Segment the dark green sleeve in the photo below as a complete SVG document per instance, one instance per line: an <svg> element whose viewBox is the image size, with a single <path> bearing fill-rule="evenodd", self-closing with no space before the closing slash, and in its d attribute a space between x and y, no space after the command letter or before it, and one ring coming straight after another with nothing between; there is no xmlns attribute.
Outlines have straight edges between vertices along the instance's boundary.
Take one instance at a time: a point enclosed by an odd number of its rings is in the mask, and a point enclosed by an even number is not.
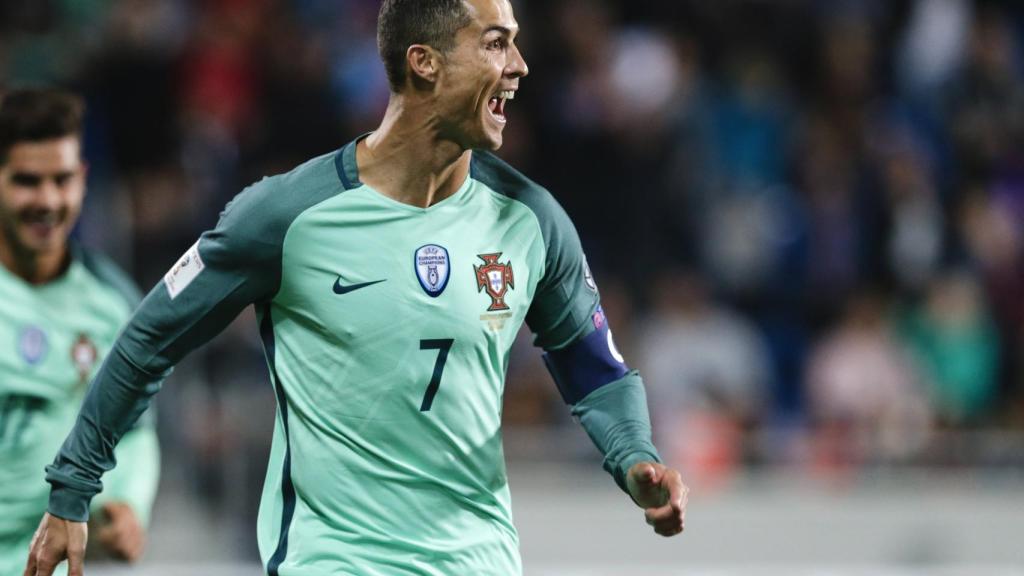
<svg viewBox="0 0 1024 576"><path fill-rule="evenodd" d="M629 469L638 462L662 462L651 438L651 428L645 391L641 378L635 370L620 379L600 387L572 406L571 413L581 424L604 457L603 466L613 477L621 489L626 490L625 478Z"/></svg>
<svg viewBox="0 0 1024 576"><path fill-rule="evenodd" d="M89 388L76 423L52 464L47 467L47 480L52 486L48 511L68 520L86 521L90 499L102 489L101 475L115 466L114 447L145 410L174 365L189 352L211 339L230 323L246 305L270 300L279 288L281 246L287 227L308 202L290 197L288 187L278 177L266 179L242 192L226 207L216 228L203 234L196 245L203 268L172 299L167 276L149 292L108 354ZM174 268L196 264L192 256L177 261Z"/></svg>
<svg viewBox="0 0 1024 576"><path fill-rule="evenodd" d="M575 228L566 213L550 194L534 194L530 206L539 220L546 249L545 270L526 318L527 323L536 335L535 345L547 350L561 349L585 336L593 327L591 320L599 305L599 295L586 263L582 246Z"/></svg>
<svg viewBox="0 0 1024 576"><path fill-rule="evenodd" d="M601 310L598 293L583 255L583 250L575 228L564 211L551 199L549 207L538 202L538 214L547 247L546 269L527 318L530 327L537 335L536 343L546 349L545 360L563 395L571 404L571 411L604 457L603 466L622 489L626 490L625 476L631 466L642 461L661 462L653 441L643 381L636 370L632 371L620 360L612 357L608 348L610 334L606 318Z"/></svg>
<svg viewBox="0 0 1024 576"><path fill-rule="evenodd" d="M546 350L545 361L572 413L604 456L604 467L625 491L625 474L631 466L642 461L661 462L651 439L651 428L643 383L638 373L629 369L609 351L611 341L605 316L601 310L598 290L589 270L578 234L568 215L549 192L526 178L490 153L475 153L474 176L492 188L526 205L536 216L545 246L545 268L526 318L527 323L536 336L534 344Z"/></svg>
<svg viewBox="0 0 1024 576"><path fill-rule="evenodd" d="M103 482L103 490L91 502L90 510L94 513L108 503L119 502L129 504L142 526L148 526L159 482L160 468L160 447L155 429L150 418L150 424L135 427L124 434L115 450L116 457L121 464L104 475ZM145 414L152 414L151 410Z"/></svg>

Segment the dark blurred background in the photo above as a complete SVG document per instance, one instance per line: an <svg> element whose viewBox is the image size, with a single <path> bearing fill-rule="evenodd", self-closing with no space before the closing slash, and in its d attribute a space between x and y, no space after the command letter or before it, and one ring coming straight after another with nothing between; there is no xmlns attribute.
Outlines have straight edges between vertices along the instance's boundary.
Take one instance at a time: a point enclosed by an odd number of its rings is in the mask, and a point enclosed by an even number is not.
<svg viewBox="0 0 1024 576"><path fill-rule="evenodd" d="M1024 476L1024 7L1021 3L956 0L672 0L513 1L522 30L519 41L532 71L508 109L509 123L501 156L553 192L577 224L621 350L646 379L658 446L700 490L724 489L752 472L777 469L840 487L879 472L908 470ZM374 42L378 0L5 0L0 3L0 84L46 83L75 88L89 100L86 155L91 166L89 195L79 234L85 243L108 250L148 290L244 185L326 152L375 127L389 96ZM273 396L250 312L181 367L158 400L168 489L179 488L208 512L228 511L240 519L239 545L247 558L273 414ZM512 460L596 461L597 455L574 425L524 333L515 347L506 396L507 450Z"/></svg>

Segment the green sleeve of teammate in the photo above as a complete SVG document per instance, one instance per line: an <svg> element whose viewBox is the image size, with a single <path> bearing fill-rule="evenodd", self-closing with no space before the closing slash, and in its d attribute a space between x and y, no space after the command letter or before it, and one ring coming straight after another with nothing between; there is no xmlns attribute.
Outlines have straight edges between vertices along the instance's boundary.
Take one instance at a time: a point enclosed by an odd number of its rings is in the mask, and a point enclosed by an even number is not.
<svg viewBox="0 0 1024 576"><path fill-rule="evenodd" d="M113 289L126 301L132 310L137 308L142 299L142 295L133 281L112 261L105 255L85 248L77 243L72 243L69 247L77 260L78 258L94 276Z"/></svg>
<svg viewBox="0 0 1024 576"><path fill-rule="evenodd" d="M637 371L630 371L612 349L611 339L600 303L599 294L586 262L580 239L569 217L550 193L526 178L489 153L475 153L479 158L474 174L493 188L503 190L511 197L527 205L538 219L546 249L545 268L526 320L536 337L535 344L547 352L545 359L560 391L576 417L604 457L604 467L624 491L626 473L632 465L642 461L662 462L651 440L651 428L643 383Z"/></svg>

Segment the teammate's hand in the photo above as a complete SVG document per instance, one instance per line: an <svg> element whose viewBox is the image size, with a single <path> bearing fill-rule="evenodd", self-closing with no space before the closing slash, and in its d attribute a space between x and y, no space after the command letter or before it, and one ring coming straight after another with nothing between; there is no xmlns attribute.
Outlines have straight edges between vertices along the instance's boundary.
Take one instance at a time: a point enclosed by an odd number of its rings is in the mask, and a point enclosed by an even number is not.
<svg viewBox="0 0 1024 576"><path fill-rule="evenodd" d="M121 502L108 502L101 507L105 517L102 521L97 536L99 543L116 559L131 562L137 561L141 557L145 544L145 531L133 510L128 504Z"/></svg>
<svg viewBox="0 0 1024 576"><path fill-rule="evenodd" d="M68 576L83 576L83 565L88 533L87 523L70 521L45 513L41 521L40 525L33 537L25 570L22 576L51 576L59 563L66 558L68 562Z"/></svg>
<svg viewBox="0 0 1024 576"><path fill-rule="evenodd" d="M645 510L645 516L647 523L654 527L656 533L668 537L681 533L685 526L685 514L689 489L682 482L680 474L675 470L654 462L638 462L628 471L626 479L627 488L634 501Z"/></svg>

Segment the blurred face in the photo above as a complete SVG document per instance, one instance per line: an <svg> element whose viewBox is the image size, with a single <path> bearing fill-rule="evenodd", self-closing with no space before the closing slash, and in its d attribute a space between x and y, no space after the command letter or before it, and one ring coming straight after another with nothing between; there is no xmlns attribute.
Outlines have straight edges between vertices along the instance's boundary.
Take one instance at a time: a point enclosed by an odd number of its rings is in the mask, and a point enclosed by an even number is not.
<svg viewBox="0 0 1024 576"><path fill-rule="evenodd" d="M520 79L528 73L528 68L515 42L519 29L508 0L465 0L471 16L471 23L457 32L455 48L448 54L438 84L444 133L467 149L478 148L496 150L502 145L502 133L506 123L505 108L509 100L513 100Z"/></svg>
<svg viewBox="0 0 1024 576"><path fill-rule="evenodd" d="M39 259L64 253L69 235L80 213L85 191L85 169L80 156L80 142L76 135L38 142L25 142L17 144L10 149L6 163L0 165L0 240L16 253Z"/></svg>

